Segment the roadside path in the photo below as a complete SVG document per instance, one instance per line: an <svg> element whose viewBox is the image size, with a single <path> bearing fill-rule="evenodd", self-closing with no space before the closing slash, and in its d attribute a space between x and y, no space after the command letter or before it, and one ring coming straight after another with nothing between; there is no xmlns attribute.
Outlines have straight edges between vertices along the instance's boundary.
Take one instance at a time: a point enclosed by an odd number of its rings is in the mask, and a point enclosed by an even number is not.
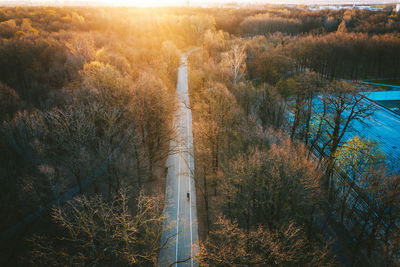
<svg viewBox="0 0 400 267"><path fill-rule="evenodd" d="M379 83L370 82L362 81L358 81L357 83L365 84L370 85L380 86L387 87L395 89L400 89L400 86L396 85L385 84Z"/></svg>

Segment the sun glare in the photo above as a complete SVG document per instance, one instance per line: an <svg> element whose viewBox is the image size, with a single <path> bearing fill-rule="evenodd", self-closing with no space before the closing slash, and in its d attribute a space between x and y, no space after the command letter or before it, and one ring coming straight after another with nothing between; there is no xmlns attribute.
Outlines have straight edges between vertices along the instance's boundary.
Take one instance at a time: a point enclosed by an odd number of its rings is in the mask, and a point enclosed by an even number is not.
<svg viewBox="0 0 400 267"><path fill-rule="evenodd" d="M174 1L168 0L144 0L146 1L140 0L119 0L117 1L108 1L110 5L116 5L114 4L125 6L138 6L143 7L162 6L171 6L182 5L187 1L183 0L172 0Z"/></svg>

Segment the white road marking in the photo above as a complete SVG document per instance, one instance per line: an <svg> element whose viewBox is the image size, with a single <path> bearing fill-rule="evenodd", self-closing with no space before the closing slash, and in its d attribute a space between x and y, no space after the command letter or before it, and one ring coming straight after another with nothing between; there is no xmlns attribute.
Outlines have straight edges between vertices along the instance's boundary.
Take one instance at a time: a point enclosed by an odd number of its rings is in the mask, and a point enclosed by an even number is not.
<svg viewBox="0 0 400 267"><path fill-rule="evenodd" d="M193 159L191 151L192 147L192 126L190 122L191 118L191 112L188 107L190 103L186 103L186 100L189 101L188 85L182 85L177 87L177 91L181 104L177 116L178 141L177 145L178 151L177 155L178 159L178 176L177 187L177 200L176 228L175 251L175 266L179 265L178 261L182 260L183 254L187 253L187 241L186 234L180 239L178 235L187 230L186 225L187 220L184 220L180 231L180 202L182 198L180 193L182 171L181 160L186 161L184 154L184 137L185 131L184 127L187 127L186 131L187 133L187 157L188 161L186 165L188 169L188 175L185 174L187 170L183 169L184 175L183 180L187 176L189 180L188 181L189 206L190 242L190 259L191 261L190 266L195 266L193 256L194 258L193 238L193 216L192 211L196 212L196 208L192 193L195 195L195 191L191 191L192 183L194 187L196 185L191 182L192 176L191 171L192 165L191 160ZM187 64L182 64L179 69L178 80L178 84L184 84L185 79L187 84ZM184 210L183 211L182 216L187 216L186 204L183 203ZM179 246L180 241L185 243L182 251ZM183 63L187 60L185 57L182 63ZM187 95L187 99L185 99L185 92ZM186 117L184 114L186 108ZM197 241L197 230L196 233L195 231ZM183 256L186 258L187 254ZM194 207L191 207L193 203ZM185 263L180 265L186 265Z"/></svg>
<svg viewBox="0 0 400 267"><path fill-rule="evenodd" d="M187 139L188 145L187 143L188 151L188 159L189 177L189 195L191 195L191 177L190 156L190 152L189 131L189 109L187 108ZM191 266L193 267L193 233L192 226L193 228L192 221L192 201L193 195L191 199L190 197L190 209L190 231L191 237L190 235L191 245Z"/></svg>
<svg viewBox="0 0 400 267"><path fill-rule="evenodd" d="M181 157L180 152L181 154L181 148L179 144L178 162L178 186L177 205L177 216L176 223L177 221L176 234L176 262L179 261L178 260L178 254L179 236L178 234L179 230L179 217L180 191L180 161ZM179 126L180 128L181 121L179 121ZM176 266L178 265L177 262L176 265Z"/></svg>

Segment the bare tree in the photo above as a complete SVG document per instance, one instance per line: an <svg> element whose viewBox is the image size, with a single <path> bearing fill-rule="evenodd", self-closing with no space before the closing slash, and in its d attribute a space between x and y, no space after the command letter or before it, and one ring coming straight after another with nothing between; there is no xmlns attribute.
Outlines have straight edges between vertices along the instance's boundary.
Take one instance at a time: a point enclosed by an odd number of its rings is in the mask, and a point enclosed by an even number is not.
<svg viewBox="0 0 400 267"><path fill-rule="evenodd" d="M52 239L42 236L35 236L31 241L33 247L32 254L32 263L36 265L48 265L65 266L78 265L82 266L93 265L124 266L131 265L135 266L152 265L156 264L158 253L164 246L159 244L162 231L162 211L161 198L148 197L141 194L138 198L134 214L128 206L128 196L121 190L111 202L106 202L101 196L96 195L88 199L84 196L78 197L68 203L63 207L54 209L52 213L53 221L57 224L58 230Z"/></svg>
<svg viewBox="0 0 400 267"><path fill-rule="evenodd" d="M198 117L194 122L193 128L197 143L195 147L197 172L197 180L201 181L199 189L203 196L205 203L205 207L207 216L207 225L209 225L210 197L210 188L214 188L214 192L216 195L216 179L220 170L221 164L221 160L223 153L229 145L226 138L229 134L229 129L235 121L235 112L237 109L237 105L233 96L223 83L213 83L201 91L194 102L193 110Z"/></svg>
<svg viewBox="0 0 400 267"><path fill-rule="evenodd" d="M341 144L345 133L353 128L353 124L357 121L361 122L373 114L374 109L372 105L364 100L363 96L359 95L354 86L345 82L332 82L326 92L322 96L322 103L327 112L324 112L325 116L319 123L324 124L325 134L321 151L323 155L328 155L326 167L326 177L325 184L330 190L329 198L332 199L333 181L331 177L334 167L334 155Z"/></svg>
<svg viewBox="0 0 400 267"><path fill-rule="evenodd" d="M355 187L367 188L369 183L374 182L369 180L374 172L384 164L385 157L379 144L373 141L363 139L357 136L350 139L342 146L338 149L335 155L335 162L339 169L344 171L350 180L341 180L337 183L340 199L340 218L343 224L344 216L347 206L347 202L351 192Z"/></svg>
<svg viewBox="0 0 400 267"><path fill-rule="evenodd" d="M292 223L286 226L283 226L273 232L260 227L251 231L245 231L236 223L220 217L216 223L216 229L212 231L203 244L201 242L199 260L201 266L244 266L248 265L265 266L334 266L334 259L325 245L319 246L308 241L301 228Z"/></svg>
<svg viewBox="0 0 400 267"><path fill-rule="evenodd" d="M173 129L172 124L172 118L175 105L175 99L163 82L149 73L142 73L136 81L132 89L132 98L130 108L135 119L135 123L139 140L138 150L143 153L138 155L137 160L143 161L137 165L144 167L145 173L141 172L138 176L148 177L150 180L156 176L153 176L155 168L167 157L170 152L169 144L176 134ZM139 179L139 186L143 182Z"/></svg>
<svg viewBox="0 0 400 267"><path fill-rule="evenodd" d="M307 159L306 147L293 145L287 137L281 136L276 144L272 144L269 150L265 149L261 150L253 149L229 161L224 170L226 175L222 200L225 214L231 214L232 218L236 218L240 224L249 229L259 224L267 225L271 229L295 219L299 223L307 223L311 232L313 227L312 225L315 209L320 200L320 183L321 173L315 169L315 165L312 161Z"/></svg>
<svg viewBox="0 0 400 267"><path fill-rule="evenodd" d="M225 56L226 63L230 71L230 76L231 74L233 86L237 86L235 85L244 77L246 70L246 47L247 46L243 45L236 44L232 46L231 50L226 53Z"/></svg>

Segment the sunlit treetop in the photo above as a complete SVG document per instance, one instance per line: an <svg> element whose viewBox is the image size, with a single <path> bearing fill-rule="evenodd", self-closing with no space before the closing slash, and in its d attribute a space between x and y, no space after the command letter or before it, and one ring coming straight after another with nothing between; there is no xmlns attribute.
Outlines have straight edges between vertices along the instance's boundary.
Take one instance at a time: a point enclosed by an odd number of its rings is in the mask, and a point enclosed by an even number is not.
<svg viewBox="0 0 400 267"><path fill-rule="evenodd" d="M29 1L23 0L12 0L4 1L0 0L0 2L7 2L7 4L26 5L26 4L41 5L39 4L47 5L52 4L61 5L66 3L69 5L76 3L76 5L96 5L119 6L133 6L144 7L167 6L176 6L197 5L205 6L209 5L214 6L220 4L230 4L235 3L239 5L244 4L254 4L258 5L267 4L284 4L319 5L330 5L353 4L388 4L396 2L392 0L358 0L353 1L349 0L285 0L281 1L273 0L239 0L235 1L227 0L33 0Z"/></svg>

